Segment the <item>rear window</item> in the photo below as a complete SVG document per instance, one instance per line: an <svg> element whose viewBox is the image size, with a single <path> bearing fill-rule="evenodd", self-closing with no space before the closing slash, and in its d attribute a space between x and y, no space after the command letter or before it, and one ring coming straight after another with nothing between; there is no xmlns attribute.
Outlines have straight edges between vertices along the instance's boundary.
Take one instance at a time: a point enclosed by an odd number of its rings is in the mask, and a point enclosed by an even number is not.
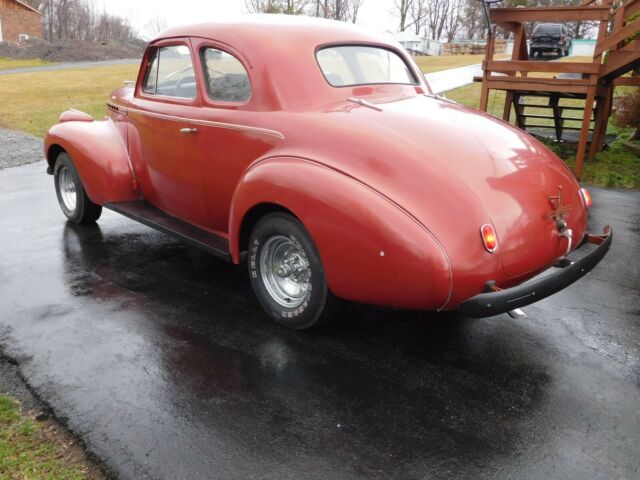
<svg viewBox="0 0 640 480"><path fill-rule="evenodd" d="M208 47L201 51L202 60L205 74L207 90L210 98L215 101L232 102L247 102L251 96L251 86L248 74L241 62L234 56L221 50L212 47Z"/></svg>
<svg viewBox="0 0 640 480"><path fill-rule="evenodd" d="M336 46L324 48L317 52L317 61L324 76L328 83L336 87L370 84L409 84L416 85L418 81L406 62L397 54L390 50L380 47L350 45L348 46Z"/></svg>
<svg viewBox="0 0 640 480"><path fill-rule="evenodd" d="M533 34L535 35L538 34L557 34L561 33L561 25L553 24L543 24L535 27Z"/></svg>

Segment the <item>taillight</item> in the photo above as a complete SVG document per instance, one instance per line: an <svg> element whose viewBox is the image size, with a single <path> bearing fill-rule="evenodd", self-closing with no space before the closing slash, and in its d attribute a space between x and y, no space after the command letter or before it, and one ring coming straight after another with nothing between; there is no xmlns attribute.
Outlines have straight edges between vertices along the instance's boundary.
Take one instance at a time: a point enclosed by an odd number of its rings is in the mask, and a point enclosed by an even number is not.
<svg viewBox="0 0 640 480"><path fill-rule="evenodd" d="M497 236L493 226L489 224L484 224L481 228L481 234L482 238L485 248L488 252L492 253L496 250L498 245L497 240Z"/></svg>
<svg viewBox="0 0 640 480"><path fill-rule="evenodd" d="M587 209L592 207L592 199L589 190L585 188L581 188L580 191L580 195L584 204Z"/></svg>

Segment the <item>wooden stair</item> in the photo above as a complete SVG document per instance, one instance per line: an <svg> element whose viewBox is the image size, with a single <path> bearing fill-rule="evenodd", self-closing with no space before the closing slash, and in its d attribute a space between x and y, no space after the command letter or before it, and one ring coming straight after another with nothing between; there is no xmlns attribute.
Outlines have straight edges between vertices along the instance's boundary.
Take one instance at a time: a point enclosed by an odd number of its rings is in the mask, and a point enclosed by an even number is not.
<svg viewBox="0 0 640 480"><path fill-rule="evenodd" d="M634 18L640 10L640 0L585 0L581 5L571 6L513 8L494 8L489 10L492 25L498 26L514 35L514 47L511 60L497 62L493 58L495 47L495 35L489 35L482 76L475 80L482 82L480 109L487 111L490 90L501 90L506 92L502 119L509 121L515 111L515 124L524 130L541 129L555 130L556 138L560 142L564 131L580 131L574 172L579 179L588 147L589 158L593 159L596 153L603 148L608 120L612 109L614 88L618 86L640 86L640 77L629 77L623 76L640 67L640 18ZM591 21L598 23L598 33L595 51L591 62L542 62L529 60L526 41L525 22L544 22ZM578 99L583 101L583 107L562 105L563 99ZM541 97L546 99L544 106L526 101L528 97ZM530 108L544 109L545 113L531 112ZM572 117L567 112L575 112Z"/></svg>
<svg viewBox="0 0 640 480"><path fill-rule="evenodd" d="M541 97L546 99L546 103L527 103L526 99L532 96L525 93L516 93L513 97L513 110L515 114L516 125L520 128L526 131L547 130L554 130L557 142L563 141L563 133L566 131L581 131L583 127L570 124L573 122L582 122L584 115L584 107L580 107L563 105L559 102L567 98L575 99L575 96L569 97L556 93L550 92L545 94L541 93L536 94L535 97ZM597 116L597 109L593 109L592 115L589 122L594 123ZM594 128L590 125L589 131L593 132ZM545 115L538 112L541 110L545 111ZM577 112L570 116L568 112ZM531 119L535 124L528 120ZM542 124L540 121L547 122Z"/></svg>

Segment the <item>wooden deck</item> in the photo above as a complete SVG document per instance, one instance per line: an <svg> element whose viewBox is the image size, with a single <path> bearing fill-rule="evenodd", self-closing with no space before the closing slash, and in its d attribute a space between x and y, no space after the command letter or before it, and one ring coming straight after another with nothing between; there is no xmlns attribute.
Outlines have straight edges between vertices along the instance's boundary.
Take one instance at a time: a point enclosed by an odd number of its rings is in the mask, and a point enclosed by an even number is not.
<svg viewBox="0 0 640 480"><path fill-rule="evenodd" d="M633 19L634 14L640 11L640 0L586 0L582 5L572 6L511 8L495 8L489 10L492 25L483 66L483 76L475 79L482 82L480 108L486 112L490 90L506 91L503 118L508 122L514 109L516 125L526 130L545 128L555 130L556 137L559 142L566 130L580 131L574 173L579 179L588 149L589 158L593 159L596 153L603 148L608 120L611 114L614 88L618 86L640 86L640 76L623 76L640 67L640 38L636 38L640 33L640 18ZM526 40L525 23L530 21L547 22L590 21L598 22L598 33L595 51L591 62L542 62L529 59ZM514 45L512 59L505 61L494 61L495 25L514 34ZM583 107L561 105L561 101L566 98L584 100ZM545 105L527 103L527 97L544 97L549 100ZM529 112L529 108L548 109L546 114ZM574 116L567 116L567 111L574 111ZM535 123L541 119L548 124ZM580 123L579 127L570 123Z"/></svg>

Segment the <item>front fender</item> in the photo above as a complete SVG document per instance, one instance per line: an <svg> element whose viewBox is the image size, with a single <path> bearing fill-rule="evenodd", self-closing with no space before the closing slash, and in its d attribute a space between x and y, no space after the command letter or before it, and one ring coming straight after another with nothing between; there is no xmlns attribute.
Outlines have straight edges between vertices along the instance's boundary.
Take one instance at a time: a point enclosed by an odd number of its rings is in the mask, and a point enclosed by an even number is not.
<svg viewBox="0 0 640 480"><path fill-rule="evenodd" d="M50 167L53 167L58 153L63 150L69 154L81 178L88 197L95 203L102 205L108 202L118 202L134 200L139 198L136 188L127 149L115 124L110 118L104 121L66 121L53 126L47 133L45 137L45 154Z"/></svg>
<svg viewBox="0 0 640 480"><path fill-rule="evenodd" d="M441 309L447 302L451 293L452 279L451 268L446 253L435 237L413 217L390 200L362 183L333 169L309 160L288 157L263 160L250 168L240 182L234 194L230 216L230 242L232 258L238 263L240 256L240 234L244 217L253 207L263 204L275 204L290 210L304 225L318 248L329 287L334 294L345 299L363 303L429 310Z"/></svg>

